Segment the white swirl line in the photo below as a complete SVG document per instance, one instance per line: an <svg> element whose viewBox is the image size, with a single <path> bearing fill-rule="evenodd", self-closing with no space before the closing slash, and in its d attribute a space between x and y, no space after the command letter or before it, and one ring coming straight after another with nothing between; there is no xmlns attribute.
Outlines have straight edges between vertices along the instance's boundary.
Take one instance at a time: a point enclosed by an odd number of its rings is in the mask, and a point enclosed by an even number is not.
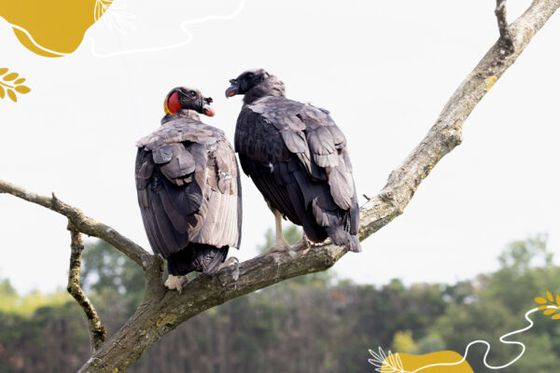
<svg viewBox="0 0 560 373"><path fill-rule="evenodd" d="M487 348L483 357L483 362L486 367L492 370L497 370L507 368L519 360L525 354L526 347L522 342L516 341L507 341L505 339L513 335L525 332L529 330L534 326L534 322L528 317L532 314L539 311L539 308L534 308L526 312L525 318L530 324L524 328L510 332L500 337L498 340L504 344L512 344L521 346L522 350L518 356L508 363L500 366L493 366L487 363L487 357L490 352L491 346L486 340L477 340L470 342L467 346L463 357L460 361L452 363L440 363L432 364L416 369L411 373L415 373L428 368L443 366L452 366L461 364L466 360L468 352L471 346L478 343L484 344ZM558 306L549 305L546 308L560 309Z"/></svg>
<svg viewBox="0 0 560 373"><path fill-rule="evenodd" d="M11 22L5 21L7 22L9 26L22 32L26 35L34 46L45 52L53 54L59 56L66 56L70 54L70 53L61 52L52 50L41 45L37 42L29 32L29 31L22 27L18 25L10 23Z"/></svg>
<svg viewBox="0 0 560 373"><path fill-rule="evenodd" d="M143 48L134 49L104 54L100 54L95 51L95 42L93 38L89 38L91 47L90 50L93 55L98 58L108 58L118 56L140 53L148 53L172 49L185 46L191 43L194 37L187 27L189 25L204 23L209 21L218 20L231 20L239 16L246 4L246 0L241 0L237 8L231 13L227 15L211 15L196 19L183 21L180 25L181 30L187 35L187 39L181 42L169 45L159 47ZM111 8L107 11L110 12Z"/></svg>

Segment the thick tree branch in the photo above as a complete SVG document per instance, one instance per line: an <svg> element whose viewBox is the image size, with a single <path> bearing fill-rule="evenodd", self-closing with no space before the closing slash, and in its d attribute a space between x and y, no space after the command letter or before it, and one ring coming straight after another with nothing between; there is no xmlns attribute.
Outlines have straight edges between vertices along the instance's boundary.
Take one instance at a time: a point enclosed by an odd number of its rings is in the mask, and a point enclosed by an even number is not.
<svg viewBox="0 0 560 373"><path fill-rule="evenodd" d="M239 278L234 280L233 269L224 269L214 276L201 275L186 286L182 294L166 291L161 284L161 262L136 245L104 225L83 216L80 211L53 198L39 197L0 180L0 190L32 202L37 203L67 216L80 231L101 238L114 245L146 269L147 286L145 300L121 329L98 349L79 371L84 372L122 372L139 358L143 351L181 323L208 309L240 296L293 277L327 269L346 253L344 249L327 243L304 250L301 243L295 256L275 253L269 253L239 264ZM508 27L505 18L505 1L497 1L496 14L499 20L500 38L458 88L445 106L427 135L405 160L402 165L390 174L387 184L378 195L368 200L361 211L360 239L363 240L390 222L404 211L420 184L443 157L461 143L463 124L478 103L507 69L512 65L536 33L560 6L560 0L534 0L528 10ZM96 227L101 226L122 238L118 241L92 228L91 224ZM123 238L127 249L123 251Z"/></svg>
<svg viewBox="0 0 560 373"><path fill-rule="evenodd" d="M89 326L90 341L94 352L104 343L107 335L106 329L102 324L101 320L92 303L82 289L80 277L81 273L81 259L84 246L80 232L69 222L68 227L71 237L71 251L67 290L80 306L83 310L87 318Z"/></svg>
<svg viewBox="0 0 560 373"><path fill-rule="evenodd" d="M74 227L79 231L90 236L96 237L108 242L139 265L145 270L154 264L154 257L140 246L115 230L109 226L84 215L82 211L58 199L54 194L50 197L38 195L30 192L14 184L0 180L0 193L7 193L32 203L40 205L64 216L67 217Z"/></svg>

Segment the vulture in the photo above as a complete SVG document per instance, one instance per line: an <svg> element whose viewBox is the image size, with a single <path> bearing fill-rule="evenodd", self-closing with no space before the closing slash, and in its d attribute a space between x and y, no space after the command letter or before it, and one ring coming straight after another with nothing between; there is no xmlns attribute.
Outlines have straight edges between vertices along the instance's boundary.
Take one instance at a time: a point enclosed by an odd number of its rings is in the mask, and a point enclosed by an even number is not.
<svg viewBox="0 0 560 373"><path fill-rule="evenodd" d="M137 195L143 222L153 252L166 259L169 275L164 286L180 291L186 279L185 275L193 271L213 274L221 268L230 247L239 248L241 233L241 191L239 170L233 149L222 131L201 122L198 113L213 117L214 111L209 105L213 99L204 97L198 90L182 87L172 89L164 101L165 115L161 121L161 126L152 133L138 141L135 172Z"/></svg>
<svg viewBox="0 0 560 373"><path fill-rule="evenodd" d="M284 83L263 69L247 71L231 81L225 97L243 95L243 106L237 120L234 145L243 170L252 180L267 202L275 217L276 237L275 251L281 251L290 249L282 234L281 221L283 217L302 227L308 240L322 243L328 236L336 244L356 253L362 250L357 236L359 225L359 209L350 160L345 137L327 110L285 98Z"/></svg>

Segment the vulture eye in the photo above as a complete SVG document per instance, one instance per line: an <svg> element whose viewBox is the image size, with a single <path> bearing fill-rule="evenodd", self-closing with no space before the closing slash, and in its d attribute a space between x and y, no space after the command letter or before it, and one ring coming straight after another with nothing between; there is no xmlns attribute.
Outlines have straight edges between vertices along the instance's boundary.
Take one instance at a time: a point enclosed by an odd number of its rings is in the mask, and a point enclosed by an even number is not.
<svg viewBox="0 0 560 373"><path fill-rule="evenodd" d="M191 90L188 92L188 94L189 96L194 98L195 96L196 98L197 94L195 91Z"/></svg>

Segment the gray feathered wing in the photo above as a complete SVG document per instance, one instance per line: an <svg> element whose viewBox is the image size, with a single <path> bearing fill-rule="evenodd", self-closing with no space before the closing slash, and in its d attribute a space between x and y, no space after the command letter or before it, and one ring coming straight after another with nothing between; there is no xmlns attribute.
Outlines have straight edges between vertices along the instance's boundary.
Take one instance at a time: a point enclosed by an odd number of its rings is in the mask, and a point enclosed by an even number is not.
<svg viewBox="0 0 560 373"><path fill-rule="evenodd" d="M241 195L239 174L234 152L221 131L192 119L179 118L163 125L155 132L139 141L136 162L136 182L138 198L142 217L149 241L155 253L159 254L166 258L186 248L191 244L203 244L220 248L239 247L241 235Z"/></svg>
<svg viewBox="0 0 560 373"><path fill-rule="evenodd" d="M343 245L353 251L360 251L360 245L357 236L359 225L359 210L350 160L345 137L326 110L280 97L265 97L243 108L238 119L235 140L235 147L240 157L242 168L253 180L271 207L279 210L293 222L302 225L307 236L314 241L323 241L328 235L336 244Z"/></svg>

